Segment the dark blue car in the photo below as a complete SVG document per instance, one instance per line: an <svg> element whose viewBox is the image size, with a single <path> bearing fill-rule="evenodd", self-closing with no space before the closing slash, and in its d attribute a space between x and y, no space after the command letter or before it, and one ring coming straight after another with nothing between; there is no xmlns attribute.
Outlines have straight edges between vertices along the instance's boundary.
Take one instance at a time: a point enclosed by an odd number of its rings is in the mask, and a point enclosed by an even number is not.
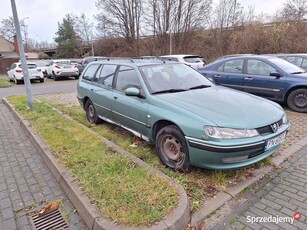
<svg viewBox="0 0 307 230"><path fill-rule="evenodd" d="M236 89L260 96L274 101L287 103L288 107L294 111L301 112L307 112L307 73L303 69L284 60L273 56L257 55L242 55L217 60L203 68L198 69L199 72L217 84Z"/></svg>

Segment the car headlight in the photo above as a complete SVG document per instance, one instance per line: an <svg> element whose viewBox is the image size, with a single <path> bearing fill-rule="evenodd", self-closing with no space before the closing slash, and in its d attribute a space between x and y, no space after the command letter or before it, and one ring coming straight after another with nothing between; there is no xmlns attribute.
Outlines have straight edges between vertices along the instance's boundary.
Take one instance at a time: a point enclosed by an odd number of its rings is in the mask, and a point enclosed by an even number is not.
<svg viewBox="0 0 307 230"><path fill-rule="evenodd" d="M254 129L238 129L224 128L209 126L204 126L204 130L205 132L209 137L221 139L234 139L245 138L254 137L259 135L258 131Z"/></svg>
<svg viewBox="0 0 307 230"><path fill-rule="evenodd" d="M288 121L287 116L285 114L283 117L283 121L282 119L283 124L286 124Z"/></svg>

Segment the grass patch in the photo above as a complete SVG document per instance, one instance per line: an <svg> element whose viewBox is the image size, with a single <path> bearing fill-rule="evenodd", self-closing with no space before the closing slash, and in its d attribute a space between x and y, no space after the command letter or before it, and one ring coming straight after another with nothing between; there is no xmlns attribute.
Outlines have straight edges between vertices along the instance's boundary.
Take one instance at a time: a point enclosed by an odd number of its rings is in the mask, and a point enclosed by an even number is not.
<svg viewBox="0 0 307 230"><path fill-rule="evenodd" d="M129 159L121 155L116 153L104 145L99 138L54 111L44 103L36 103L33 109L27 109L27 99L23 96L9 97L9 101L14 105L17 111L31 123L52 150L58 161L68 168L77 180L82 188L103 214L119 223L130 225L147 225L160 220L174 208L177 206L179 195L176 189L169 184L166 180L146 169L135 164Z"/></svg>
<svg viewBox="0 0 307 230"><path fill-rule="evenodd" d="M131 133L117 126L104 122L98 125L92 125L88 122L84 111L79 104L69 104L65 103L65 99L56 99L52 98L52 94L38 97L39 99L44 101L65 113L84 125L90 128L97 133L105 137L122 148L130 152L170 177L184 188L189 198L192 211L193 212L199 208L204 200L212 197L217 194L218 190L222 187L224 188L232 185L239 181L245 180L253 174L251 172L254 167L248 167L243 169L220 171L211 171L204 169L193 167L190 173L186 174L177 172L169 168L162 164L157 156L153 147L144 141L139 140ZM137 141L137 147L131 147L131 145Z"/></svg>
<svg viewBox="0 0 307 230"><path fill-rule="evenodd" d="M4 87L11 86L11 85L7 80L7 79L0 78L0 87Z"/></svg>

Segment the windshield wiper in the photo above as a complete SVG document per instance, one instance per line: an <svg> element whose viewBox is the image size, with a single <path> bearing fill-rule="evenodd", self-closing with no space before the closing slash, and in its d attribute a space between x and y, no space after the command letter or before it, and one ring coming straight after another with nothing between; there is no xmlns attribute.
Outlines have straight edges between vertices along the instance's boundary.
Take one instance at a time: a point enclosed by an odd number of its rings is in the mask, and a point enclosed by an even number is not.
<svg viewBox="0 0 307 230"><path fill-rule="evenodd" d="M188 91L185 89L170 89L166 90L158 91L152 93L152 94L156 94L169 93L173 93L177 92Z"/></svg>
<svg viewBox="0 0 307 230"><path fill-rule="evenodd" d="M298 74L305 73L307 72L300 71L298 72L294 72L290 74Z"/></svg>
<svg viewBox="0 0 307 230"><path fill-rule="evenodd" d="M190 90L199 89L211 87L211 85L199 85L197 86L195 86L188 89Z"/></svg>

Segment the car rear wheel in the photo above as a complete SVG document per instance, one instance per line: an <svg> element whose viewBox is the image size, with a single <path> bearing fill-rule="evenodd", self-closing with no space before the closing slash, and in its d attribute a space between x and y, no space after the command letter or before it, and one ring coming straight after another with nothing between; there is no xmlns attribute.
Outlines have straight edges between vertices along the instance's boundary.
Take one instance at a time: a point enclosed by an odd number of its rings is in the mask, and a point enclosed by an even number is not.
<svg viewBox="0 0 307 230"><path fill-rule="evenodd" d="M186 172L189 171L190 165L189 160L189 156L188 147L186 141L182 132L177 126L173 125L169 125L161 129L157 134L155 144L156 151L160 159L164 164L173 169Z"/></svg>
<svg viewBox="0 0 307 230"><path fill-rule="evenodd" d="M16 85L21 84L21 80L18 80L15 76L14 79Z"/></svg>
<svg viewBox="0 0 307 230"><path fill-rule="evenodd" d="M58 78L54 72L52 72L54 82L55 81L59 80L58 79Z"/></svg>
<svg viewBox="0 0 307 230"><path fill-rule="evenodd" d="M287 99L287 104L291 110L298 112L304 113L307 112L307 89L303 88L302 88L294 90L290 93Z"/></svg>
<svg viewBox="0 0 307 230"><path fill-rule="evenodd" d="M40 83L43 83L44 82L44 78L42 78L41 80L40 78Z"/></svg>
<svg viewBox="0 0 307 230"><path fill-rule="evenodd" d="M86 102L85 106L86 114L87 118L90 123L95 124L101 123L102 120L99 118L97 114L94 106L90 99L89 98Z"/></svg>

